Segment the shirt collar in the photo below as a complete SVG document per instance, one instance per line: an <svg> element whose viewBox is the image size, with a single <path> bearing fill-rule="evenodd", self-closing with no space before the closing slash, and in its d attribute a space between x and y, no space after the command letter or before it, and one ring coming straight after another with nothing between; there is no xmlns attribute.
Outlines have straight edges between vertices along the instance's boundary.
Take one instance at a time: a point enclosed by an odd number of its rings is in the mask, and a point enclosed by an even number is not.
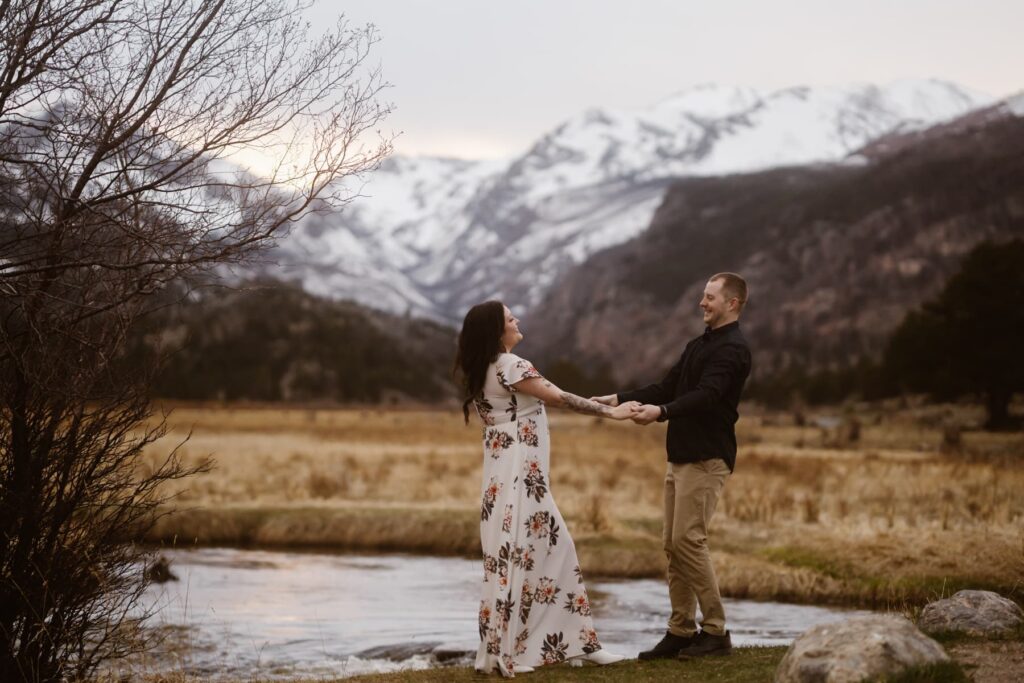
<svg viewBox="0 0 1024 683"><path fill-rule="evenodd" d="M706 326L703 336L706 341L712 339L716 338L734 329L738 329L739 325L739 321L737 320L714 329Z"/></svg>

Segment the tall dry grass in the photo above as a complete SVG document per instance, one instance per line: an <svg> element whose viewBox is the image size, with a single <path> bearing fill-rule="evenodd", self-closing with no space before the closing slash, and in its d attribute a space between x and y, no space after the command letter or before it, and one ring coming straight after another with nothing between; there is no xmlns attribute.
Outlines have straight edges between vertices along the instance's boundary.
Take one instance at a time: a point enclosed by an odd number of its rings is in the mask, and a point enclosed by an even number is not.
<svg viewBox="0 0 1024 683"><path fill-rule="evenodd" d="M975 408L868 408L836 418L748 411L737 427L741 451L717 511L711 538L723 588L728 594L868 604L916 600L969 583L1024 593L1024 435L957 431L959 443L950 449L949 424L978 420ZM177 406L171 414L171 434L147 453L148 466L154 466L176 442L193 432L181 453L189 464L211 454L217 466L179 490L178 506L195 510L162 520L157 536L199 542L324 545L464 553L475 553L482 453L477 425L466 427L455 411L303 409L274 407ZM578 543L585 571L612 575L658 575L664 567L659 540L664 466L664 425L641 427L552 411L552 491Z"/></svg>

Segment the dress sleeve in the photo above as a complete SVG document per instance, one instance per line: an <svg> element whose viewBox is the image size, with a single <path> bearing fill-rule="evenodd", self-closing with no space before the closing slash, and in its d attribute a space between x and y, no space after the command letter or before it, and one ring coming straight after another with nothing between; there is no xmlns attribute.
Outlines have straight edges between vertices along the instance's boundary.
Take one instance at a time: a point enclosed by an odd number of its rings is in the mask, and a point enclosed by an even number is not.
<svg viewBox="0 0 1024 683"><path fill-rule="evenodd" d="M499 356L496 362L498 380L502 387L511 393L516 391L514 384L525 379L543 377L535 367L527 360L510 353L504 353Z"/></svg>

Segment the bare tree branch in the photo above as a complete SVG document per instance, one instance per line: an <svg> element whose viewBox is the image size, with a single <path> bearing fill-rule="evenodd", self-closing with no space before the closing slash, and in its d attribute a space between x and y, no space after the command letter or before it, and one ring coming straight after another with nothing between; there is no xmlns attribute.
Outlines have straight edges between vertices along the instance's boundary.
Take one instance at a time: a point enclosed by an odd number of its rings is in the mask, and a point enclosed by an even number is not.
<svg viewBox="0 0 1024 683"><path fill-rule="evenodd" d="M134 618L146 581L140 570L147 552L132 543L158 515L165 484L210 466L184 467L176 451L153 469L140 468L140 454L167 431L163 419L151 423L148 390L158 358L141 367L126 357L126 337L138 318L161 303L156 296L171 285L254 259L304 214L346 204L353 196L344 181L374 168L390 152L391 140L375 130L391 108L378 100L386 84L366 60L379 38L373 26L352 27L343 20L321 36L311 36L301 0L0 0L0 653L0 680L50 681L87 678L102 659L124 655L146 644ZM276 159L272 168L249 172L231 159L255 151Z"/></svg>

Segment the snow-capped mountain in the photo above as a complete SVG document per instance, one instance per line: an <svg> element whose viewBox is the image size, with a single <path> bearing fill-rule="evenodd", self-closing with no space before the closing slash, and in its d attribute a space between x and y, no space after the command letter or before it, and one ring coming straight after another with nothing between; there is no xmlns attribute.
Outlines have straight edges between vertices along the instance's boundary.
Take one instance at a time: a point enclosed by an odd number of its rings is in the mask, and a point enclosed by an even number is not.
<svg viewBox="0 0 1024 683"><path fill-rule="evenodd" d="M799 87L770 92L749 88L708 85L687 89L644 110L591 109L553 129L520 157L504 162L394 157L368 179L361 196L341 213L311 216L303 221L284 242L276 259L311 292L353 299L380 308L457 320L471 303L498 296L512 306L529 308L540 302L558 275L600 249L627 241L646 229L668 185L678 178L751 172L779 166L862 161L856 152L878 137L921 129L994 102L991 97L943 81L898 81L887 86Z"/></svg>

